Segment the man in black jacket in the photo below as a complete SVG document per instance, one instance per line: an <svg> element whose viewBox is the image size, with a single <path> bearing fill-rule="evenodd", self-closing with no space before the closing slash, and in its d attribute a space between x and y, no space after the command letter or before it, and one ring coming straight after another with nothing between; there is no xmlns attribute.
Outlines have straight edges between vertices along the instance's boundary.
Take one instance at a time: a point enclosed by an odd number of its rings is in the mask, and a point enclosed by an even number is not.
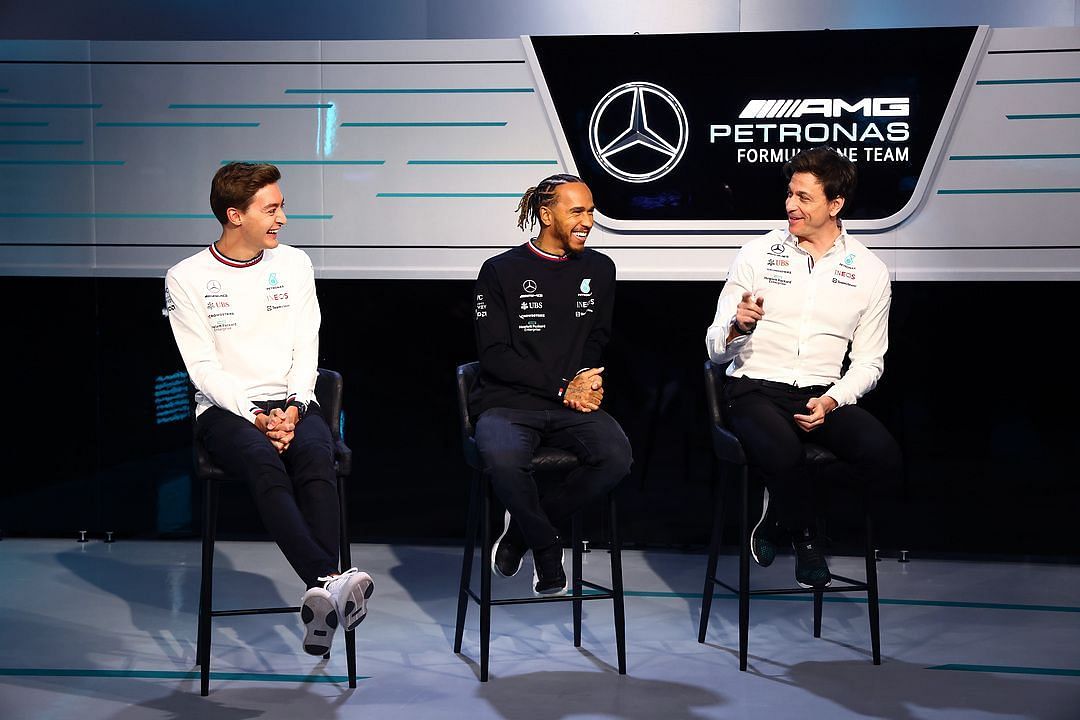
<svg viewBox="0 0 1080 720"><path fill-rule="evenodd" d="M492 551L492 569L498 576L516 575L528 550L533 550L535 592L542 595L566 593L567 585L557 527L587 502L610 491L628 474L632 460L629 442L617 422L600 408L604 395L601 354L610 336L616 266L608 257L583 246L593 225L594 204L589 188L576 176L561 174L548 177L525 193L519 205L519 228L541 226L538 236L483 263L475 288L475 325L481 374L470 396L470 413L477 418L475 437L485 472L507 510L503 531ZM578 456L581 464L558 485L537 487L530 460L539 445L564 449Z"/></svg>

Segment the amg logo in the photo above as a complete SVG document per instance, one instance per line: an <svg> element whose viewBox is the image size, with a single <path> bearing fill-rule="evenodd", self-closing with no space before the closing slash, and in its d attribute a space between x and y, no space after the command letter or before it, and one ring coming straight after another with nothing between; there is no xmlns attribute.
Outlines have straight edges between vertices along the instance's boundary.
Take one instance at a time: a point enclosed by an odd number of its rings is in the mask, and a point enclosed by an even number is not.
<svg viewBox="0 0 1080 720"><path fill-rule="evenodd" d="M749 101L740 114L739 118L797 118L807 115L813 115L825 117L840 117L845 113L853 114L860 113L865 117L895 117L908 116L910 112L910 102L908 97L886 97L884 98L863 98L851 104L840 98L788 99L756 99Z"/></svg>

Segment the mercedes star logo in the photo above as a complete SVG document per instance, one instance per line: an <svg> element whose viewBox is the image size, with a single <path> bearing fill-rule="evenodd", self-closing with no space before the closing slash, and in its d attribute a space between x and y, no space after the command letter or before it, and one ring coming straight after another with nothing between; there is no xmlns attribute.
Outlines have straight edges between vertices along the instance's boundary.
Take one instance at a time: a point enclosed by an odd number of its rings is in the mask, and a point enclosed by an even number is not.
<svg viewBox="0 0 1080 720"><path fill-rule="evenodd" d="M651 82L626 82L606 94L595 107L589 123L589 141L594 157L607 172L615 177L628 182L641 183L652 181L670 172L682 158L688 142L688 124L685 111L677 99L666 89Z"/></svg>
<svg viewBox="0 0 1080 720"><path fill-rule="evenodd" d="M537 288L536 282L530 279L523 282L522 287L525 292L530 294L535 292Z"/></svg>
<svg viewBox="0 0 1080 720"><path fill-rule="evenodd" d="M220 292L221 288L220 283L216 280L212 280L207 283L207 290L212 293L216 293Z"/></svg>

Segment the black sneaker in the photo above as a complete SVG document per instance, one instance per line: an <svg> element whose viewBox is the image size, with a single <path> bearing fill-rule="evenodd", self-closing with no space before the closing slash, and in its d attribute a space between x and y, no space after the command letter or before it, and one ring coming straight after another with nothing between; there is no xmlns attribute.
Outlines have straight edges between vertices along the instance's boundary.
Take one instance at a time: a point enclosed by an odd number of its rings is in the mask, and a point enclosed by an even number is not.
<svg viewBox="0 0 1080 720"><path fill-rule="evenodd" d="M567 593L567 580L563 566L563 549L558 538L555 543L548 547L541 550L533 550L534 566L534 592L538 595L561 595Z"/></svg>
<svg viewBox="0 0 1080 720"><path fill-rule="evenodd" d="M829 586L831 582L831 575L824 556L821 546L809 530L798 533L793 545L796 556L795 577L799 585L806 588L820 588Z"/></svg>
<svg viewBox="0 0 1080 720"><path fill-rule="evenodd" d="M512 521L510 513L506 511L505 515L503 532L496 541L492 549L491 561L493 572L498 576L506 578L514 576L520 569L528 547L516 523Z"/></svg>
<svg viewBox="0 0 1080 720"><path fill-rule="evenodd" d="M773 563L779 545L785 542L787 535L777 520L774 513L770 513L769 494L766 489L763 499L762 515L752 532L750 542L751 553L756 563L762 567L768 567Z"/></svg>

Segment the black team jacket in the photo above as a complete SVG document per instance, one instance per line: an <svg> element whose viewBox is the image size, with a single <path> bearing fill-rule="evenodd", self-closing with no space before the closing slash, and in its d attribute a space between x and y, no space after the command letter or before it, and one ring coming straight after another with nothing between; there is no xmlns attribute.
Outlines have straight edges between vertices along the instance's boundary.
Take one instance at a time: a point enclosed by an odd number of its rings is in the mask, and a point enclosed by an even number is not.
<svg viewBox="0 0 1080 720"><path fill-rule="evenodd" d="M610 337L615 287L615 265L609 257L590 249L563 257L553 256L527 242L485 261L475 284L475 329L481 373L469 397L470 413L474 418L488 408L499 407L527 410L547 410L560 407L567 384L582 369L602 366L602 352Z"/></svg>

